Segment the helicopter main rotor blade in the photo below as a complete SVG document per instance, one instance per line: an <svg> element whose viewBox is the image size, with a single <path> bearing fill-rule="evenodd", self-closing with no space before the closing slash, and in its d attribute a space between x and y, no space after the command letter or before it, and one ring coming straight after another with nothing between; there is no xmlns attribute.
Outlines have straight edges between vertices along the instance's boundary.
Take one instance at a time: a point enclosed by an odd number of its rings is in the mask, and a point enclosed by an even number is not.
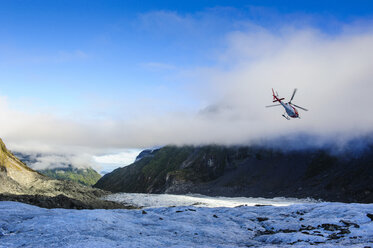
<svg viewBox="0 0 373 248"><path fill-rule="evenodd" d="M281 106L280 105L282 104L276 104L272 105L264 106L268 108L269 107Z"/></svg>
<svg viewBox="0 0 373 248"><path fill-rule="evenodd" d="M297 91L297 88L295 88L292 95L291 99L290 100L290 104L293 99Z"/></svg>
<svg viewBox="0 0 373 248"><path fill-rule="evenodd" d="M308 111L308 109L306 109L295 104L290 103L296 107L305 111Z"/></svg>

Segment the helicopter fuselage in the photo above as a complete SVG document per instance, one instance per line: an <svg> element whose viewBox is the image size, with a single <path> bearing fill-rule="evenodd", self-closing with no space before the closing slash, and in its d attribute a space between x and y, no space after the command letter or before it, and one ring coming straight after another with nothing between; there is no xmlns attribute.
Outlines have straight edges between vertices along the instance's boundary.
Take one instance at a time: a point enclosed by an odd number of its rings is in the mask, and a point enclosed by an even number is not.
<svg viewBox="0 0 373 248"><path fill-rule="evenodd" d="M287 103L283 103L281 100L280 103L284 108L288 116L294 118L298 118L299 116L299 114L296 108L292 107L291 105Z"/></svg>

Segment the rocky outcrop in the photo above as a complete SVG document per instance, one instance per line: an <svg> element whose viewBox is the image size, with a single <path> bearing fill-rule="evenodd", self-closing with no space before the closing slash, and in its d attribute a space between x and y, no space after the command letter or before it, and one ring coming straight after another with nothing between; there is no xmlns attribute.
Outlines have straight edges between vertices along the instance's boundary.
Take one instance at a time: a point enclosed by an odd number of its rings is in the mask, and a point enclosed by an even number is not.
<svg viewBox="0 0 373 248"><path fill-rule="evenodd" d="M336 155L324 150L316 150L290 151L284 152L263 147L225 147L219 146L187 147L179 147L170 146L160 149L151 157L146 157L129 166L115 170L99 180L95 187L116 192L167 193L183 194L188 193L199 193L207 195L264 197L309 197L333 201L356 202L373 202L373 187L371 183L373 179L373 146L368 147L363 154L356 156L340 153Z"/></svg>

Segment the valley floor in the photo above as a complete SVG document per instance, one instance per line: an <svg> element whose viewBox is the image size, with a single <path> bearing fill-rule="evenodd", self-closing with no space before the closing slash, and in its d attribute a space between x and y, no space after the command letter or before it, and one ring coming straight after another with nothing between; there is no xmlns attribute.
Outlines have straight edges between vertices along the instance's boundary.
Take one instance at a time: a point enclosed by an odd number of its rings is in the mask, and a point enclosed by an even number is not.
<svg viewBox="0 0 373 248"><path fill-rule="evenodd" d="M356 247L373 246L373 204L315 203L304 203L285 206L243 206L231 208L227 207L204 207L188 206L147 208L143 210L127 210L123 209L113 210L87 210L45 209L17 202L0 202L0 247L150 247L280 247L292 246L305 247L312 244L322 247L338 247L343 246Z"/></svg>

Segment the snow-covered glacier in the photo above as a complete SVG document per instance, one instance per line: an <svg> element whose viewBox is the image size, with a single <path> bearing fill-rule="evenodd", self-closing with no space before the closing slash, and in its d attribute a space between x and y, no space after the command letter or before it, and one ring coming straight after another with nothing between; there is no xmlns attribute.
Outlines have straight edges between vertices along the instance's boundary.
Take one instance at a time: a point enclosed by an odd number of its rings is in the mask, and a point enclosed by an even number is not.
<svg viewBox="0 0 373 248"><path fill-rule="evenodd" d="M373 246L373 204L354 204L319 202L296 202L274 206L262 204L255 206L244 206L228 207L206 206L198 207L192 203L174 207L149 207L137 210L84 210L46 209L15 202L0 202L0 247L154 247L291 247L307 247L311 245L316 245L322 247L339 247L343 246L356 247Z"/></svg>

